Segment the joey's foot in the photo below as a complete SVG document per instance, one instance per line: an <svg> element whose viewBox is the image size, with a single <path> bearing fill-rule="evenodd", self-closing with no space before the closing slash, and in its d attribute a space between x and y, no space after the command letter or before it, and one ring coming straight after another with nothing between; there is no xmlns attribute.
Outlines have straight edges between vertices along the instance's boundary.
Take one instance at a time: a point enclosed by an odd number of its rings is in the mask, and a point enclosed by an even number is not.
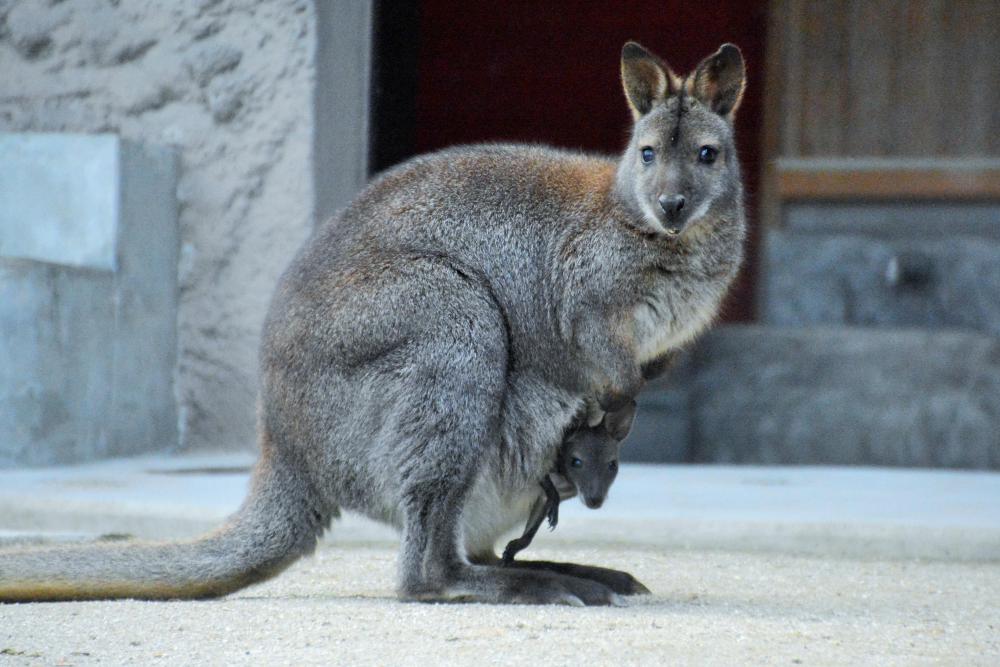
<svg viewBox="0 0 1000 667"><path fill-rule="evenodd" d="M515 554L516 556L516 550L512 549L511 545L508 545L503 554L501 558L501 566L506 567L513 565Z"/></svg>
<svg viewBox="0 0 1000 667"><path fill-rule="evenodd" d="M607 568L569 563L560 563L545 561L518 561L511 564L511 567L524 569L548 571L593 581L603 585L619 595L640 595L649 594L650 590L632 575L626 572Z"/></svg>
<svg viewBox="0 0 1000 667"><path fill-rule="evenodd" d="M441 602L476 602L506 604L515 604L587 606L626 606L626 601L610 588L597 581L548 571L536 571L518 568L519 562L515 561L508 567L470 565L468 571L451 583L432 589L411 588L400 592L400 599L418 601Z"/></svg>

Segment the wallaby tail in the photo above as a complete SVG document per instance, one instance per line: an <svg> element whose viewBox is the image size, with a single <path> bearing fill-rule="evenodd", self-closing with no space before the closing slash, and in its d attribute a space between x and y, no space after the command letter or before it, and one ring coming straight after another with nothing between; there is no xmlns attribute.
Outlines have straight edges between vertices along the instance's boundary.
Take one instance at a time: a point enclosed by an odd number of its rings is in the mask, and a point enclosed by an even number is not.
<svg viewBox="0 0 1000 667"><path fill-rule="evenodd" d="M276 575L300 556L313 550L319 536L328 524L332 512L324 510L308 481L276 462L273 457L263 456L255 469L250 493L239 510L218 530L192 541L168 543L101 544L19 549L0 552L0 602L53 601L129 598L146 599L187 599L217 597Z"/></svg>

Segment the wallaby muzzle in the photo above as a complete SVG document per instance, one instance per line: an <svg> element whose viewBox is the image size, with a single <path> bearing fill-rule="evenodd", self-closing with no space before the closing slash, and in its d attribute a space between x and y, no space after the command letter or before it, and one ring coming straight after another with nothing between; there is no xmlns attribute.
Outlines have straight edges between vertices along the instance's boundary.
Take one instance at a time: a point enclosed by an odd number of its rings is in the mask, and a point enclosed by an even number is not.
<svg viewBox="0 0 1000 667"><path fill-rule="evenodd" d="M686 203L686 198L682 195L677 194L673 195L661 195L657 200L659 205L664 213L665 223L664 227L669 235L674 235L678 234L683 230L686 217L685 207Z"/></svg>

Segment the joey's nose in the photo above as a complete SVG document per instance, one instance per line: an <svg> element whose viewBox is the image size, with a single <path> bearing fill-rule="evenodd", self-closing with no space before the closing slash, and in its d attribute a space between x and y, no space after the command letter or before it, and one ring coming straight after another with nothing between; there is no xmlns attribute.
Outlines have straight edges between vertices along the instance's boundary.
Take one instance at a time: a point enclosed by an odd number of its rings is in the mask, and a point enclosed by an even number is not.
<svg viewBox="0 0 1000 667"><path fill-rule="evenodd" d="M678 215L683 208L686 202L684 196L680 195L674 195L670 196L666 195L662 195L658 198L658 202L667 216L672 218Z"/></svg>
<svg viewBox="0 0 1000 667"><path fill-rule="evenodd" d="M586 506L591 509L597 509L601 507L603 503L604 499L599 497L586 497L585 502Z"/></svg>

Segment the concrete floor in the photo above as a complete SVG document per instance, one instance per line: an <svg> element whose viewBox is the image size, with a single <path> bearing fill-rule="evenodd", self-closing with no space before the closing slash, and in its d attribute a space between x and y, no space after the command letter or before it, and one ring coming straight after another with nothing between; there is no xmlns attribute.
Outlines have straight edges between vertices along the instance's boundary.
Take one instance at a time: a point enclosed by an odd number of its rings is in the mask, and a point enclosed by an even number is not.
<svg viewBox="0 0 1000 667"><path fill-rule="evenodd" d="M404 604L394 600L396 541L391 532L352 516L336 525L315 554L274 580L218 601L154 603L132 601L0 606L0 664L527 664L761 664L1000 665L1000 474L859 469L626 466L607 505L596 513L571 500L557 531L540 535L524 556L600 564L630 570L654 592L624 608L585 608ZM0 526L8 539L85 539L101 532L130 532L145 537L177 537L201 531L239 504L246 475L224 470L248 462L239 456L196 459L142 459L74 468L0 473ZM190 473L214 466L223 474Z"/></svg>
<svg viewBox="0 0 1000 667"><path fill-rule="evenodd" d="M927 562L806 557L712 551L674 551L620 546L547 548L535 550L538 556L628 568L656 592L623 608L564 608L511 606L402 604L393 598L395 551L389 545L344 545L328 542L315 555L275 580L219 601L155 603L134 601L0 606L0 664L255 664L506 665L757 664L1000 665L1000 564Z"/></svg>

